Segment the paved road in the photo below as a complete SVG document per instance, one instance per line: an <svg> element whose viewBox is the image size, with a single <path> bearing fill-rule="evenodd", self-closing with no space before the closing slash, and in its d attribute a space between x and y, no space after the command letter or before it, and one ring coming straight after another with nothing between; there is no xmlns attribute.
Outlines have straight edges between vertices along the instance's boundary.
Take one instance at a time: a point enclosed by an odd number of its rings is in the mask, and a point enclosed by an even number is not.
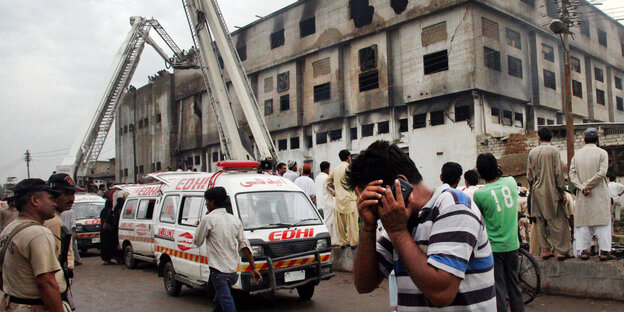
<svg viewBox="0 0 624 312"><path fill-rule="evenodd" d="M73 291L79 311L212 311L212 302L205 297L205 290L184 288L180 297L170 297L165 293L161 278L158 278L155 268L149 265L140 265L138 269L128 270L122 265L103 265L98 255L92 254L84 259L83 265L77 267ZM360 295L355 291L351 273L337 273L337 276L328 281L322 282L316 289L314 297L309 301L299 301L296 292L280 291L276 297L235 295L235 299L239 311L391 311L387 293L387 282L383 283L380 288L370 294ZM526 307L526 311L588 311L597 312L624 311L624 302L604 301L551 296L541 296Z"/></svg>

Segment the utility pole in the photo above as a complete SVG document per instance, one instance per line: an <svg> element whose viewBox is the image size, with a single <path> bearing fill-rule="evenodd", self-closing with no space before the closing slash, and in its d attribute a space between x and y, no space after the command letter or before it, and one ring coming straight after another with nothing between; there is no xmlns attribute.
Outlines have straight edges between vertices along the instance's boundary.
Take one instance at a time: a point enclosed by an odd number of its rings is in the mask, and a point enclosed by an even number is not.
<svg viewBox="0 0 624 312"><path fill-rule="evenodd" d="M30 153L28 149L25 154L25 160L27 164L27 175L30 180L30 167L29 165L32 160L31 154Z"/></svg>

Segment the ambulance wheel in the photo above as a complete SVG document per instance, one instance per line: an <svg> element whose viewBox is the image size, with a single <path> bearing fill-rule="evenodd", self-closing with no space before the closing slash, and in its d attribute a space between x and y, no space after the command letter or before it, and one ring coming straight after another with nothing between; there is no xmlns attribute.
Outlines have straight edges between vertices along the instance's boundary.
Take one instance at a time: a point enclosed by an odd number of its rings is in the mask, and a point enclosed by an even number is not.
<svg viewBox="0 0 624 312"><path fill-rule="evenodd" d="M132 269L136 268L136 259L134 259L133 254L133 249L131 245L127 245L124 249L124 262L126 266L128 269Z"/></svg>
<svg viewBox="0 0 624 312"><path fill-rule="evenodd" d="M165 264L163 270L163 280L165 289L168 295L173 296L178 296L180 293L182 285L180 282L175 279L176 274L173 266L170 261Z"/></svg>
<svg viewBox="0 0 624 312"><path fill-rule="evenodd" d="M314 293L315 285L311 283L310 283L303 286L297 287L297 291L300 299L303 300L310 300Z"/></svg>

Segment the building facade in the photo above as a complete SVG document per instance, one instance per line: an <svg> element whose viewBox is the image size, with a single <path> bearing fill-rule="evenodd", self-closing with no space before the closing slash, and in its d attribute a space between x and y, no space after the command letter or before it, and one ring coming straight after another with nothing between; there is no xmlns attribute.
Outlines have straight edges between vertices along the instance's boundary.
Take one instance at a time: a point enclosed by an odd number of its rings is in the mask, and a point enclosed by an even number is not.
<svg viewBox="0 0 624 312"><path fill-rule="evenodd" d="M232 33L232 37L282 161L290 159L311 164L316 172L321 161L330 161L333 167L339 163L338 152L346 147L355 155L379 138L396 142L415 162L426 180L438 186L440 167L447 161L459 162L464 168L473 168L480 148L478 138L484 135L499 137L530 131L541 125L563 124L563 50L559 39L547 29L549 21L558 15L557 6L552 0L434 0L407 1L366 0L308 0L297 2ZM178 168L214 171L221 157L218 137L209 99L198 70L176 70L173 74L164 72L150 84L128 94L117 113L117 176L121 182L133 182L149 172ZM573 111L576 123L624 121L622 80L624 76L624 27L582 0L584 23L572 29L576 34L571 42L573 91ZM241 129L246 130L246 122L234 95L230 99Z"/></svg>

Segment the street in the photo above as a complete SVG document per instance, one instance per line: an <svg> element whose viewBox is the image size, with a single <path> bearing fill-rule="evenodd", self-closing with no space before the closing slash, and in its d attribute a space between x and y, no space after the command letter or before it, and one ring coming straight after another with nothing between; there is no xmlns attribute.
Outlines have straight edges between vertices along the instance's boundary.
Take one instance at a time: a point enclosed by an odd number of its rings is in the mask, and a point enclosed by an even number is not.
<svg viewBox="0 0 624 312"><path fill-rule="evenodd" d="M208 311L212 309L212 302L204 296L205 290L184 288L179 297L170 297L165 293L161 278L158 277L154 265L140 264L136 270L127 270L123 265L103 265L98 254L91 253L83 258L83 265L76 267L73 292L78 311ZM387 291L388 287L387 280L371 294L358 294L354 287L351 273L338 272L331 280L322 282L316 289L311 301L299 301L296 291L279 291L276 297L260 296L248 296L239 293L234 296L239 311L391 311ZM541 296L526 307L526 311L624 311L624 302L607 301L551 296Z"/></svg>

